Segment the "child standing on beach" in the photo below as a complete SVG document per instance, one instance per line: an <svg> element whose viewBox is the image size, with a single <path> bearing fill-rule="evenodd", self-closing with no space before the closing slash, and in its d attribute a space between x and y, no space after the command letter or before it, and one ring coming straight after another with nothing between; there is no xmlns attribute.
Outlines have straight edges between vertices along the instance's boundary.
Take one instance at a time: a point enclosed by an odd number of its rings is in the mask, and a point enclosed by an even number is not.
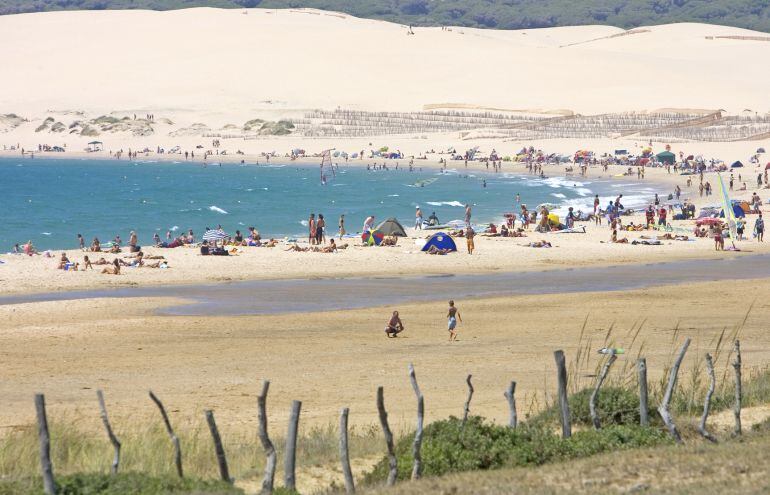
<svg viewBox="0 0 770 495"><path fill-rule="evenodd" d="M456 341L457 332L456 328L458 320L462 322L461 316L453 300L449 300L449 306L447 316L448 321L449 341L450 342Z"/></svg>

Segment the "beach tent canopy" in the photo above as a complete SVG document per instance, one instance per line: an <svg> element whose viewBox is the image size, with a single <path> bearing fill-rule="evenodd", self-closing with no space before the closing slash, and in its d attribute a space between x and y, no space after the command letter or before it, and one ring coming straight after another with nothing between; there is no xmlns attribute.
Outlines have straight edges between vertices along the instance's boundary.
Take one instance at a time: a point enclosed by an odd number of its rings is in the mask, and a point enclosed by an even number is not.
<svg viewBox="0 0 770 495"><path fill-rule="evenodd" d="M756 153L766 153L765 148L761 147L757 149Z"/></svg>
<svg viewBox="0 0 770 495"><path fill-rule="evenodd" d="M229 237L231 237L221 229L217 229L215 230L210 230L206 231L203 235L203 240L208 241L218 241L223 240Z"/></svg>
<svg viewBox="0 0 770 495"><path fill-rule="evenodd" d="M740 168L745 166L739 161L735 161L731 166L731 168Z"/></svg>
<svg viewBox="0 0 770 495"><path fill-rule="evenodd" d="M438 249L447 249L452 252L457 251L456 245L452 237L445 233L439 232L430 237L424 246L423 245L422 251L428 251L433 245Z"/></svg>
<svg viewBox="0 0 770 495"><path fill-rule="evenodd" d="M745 212L741 206L740 204L734 204L736 203L732 204L733 211L736 218L741 218L745 217ZM725 214L724 209L722 209L720 213L720 218L724 218Z"/></svg>
<svg viewBox="0 0 770 495"><path fill-rule="evenodd" d="M673 153L669 151L664 151L656 155L656 159L660 162L665 163L672 164L674 163L676 159L676 155Z"/></svg>
<svg viewBox="0 0 770 495"><path fill-rule="evenodd" d="M407 235L404 228L396 218L389 218L381 223L375 230L387 236L391 236L406 237Z"/></svg>
<svg viewBox="0 0 770 495"><path fill-rule="evenodd" d="M365 245L373 246L371 245L379 246L382 242L385 236L380 232L376 230L372 232L364 232L362 235L362 240Z"/></svg>
<svg viewBox="0 0 770 495"><path fill-rule="evenodd" d="M735 205L739 206L744 212L745 213L750 213L752 209L750 204L747 201L743 200L732 200L732 204Z"/></svg>

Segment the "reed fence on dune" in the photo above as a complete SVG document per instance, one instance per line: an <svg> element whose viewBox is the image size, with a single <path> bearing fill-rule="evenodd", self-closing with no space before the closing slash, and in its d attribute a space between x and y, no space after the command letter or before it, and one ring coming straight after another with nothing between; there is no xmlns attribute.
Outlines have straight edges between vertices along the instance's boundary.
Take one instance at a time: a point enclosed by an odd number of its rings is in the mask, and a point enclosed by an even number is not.
<svg viewBox="0 0 770 495"><path fill-rule="evenodd" d="M303 118L287 119L293 126L291 135L314 138L342 138L393 135L423 135L433 133L458 133L463 140L490 138L512 141L563 138L579 139L636 137L675 141L701 141L724 142L770 138L770 115L726 115L723 111L699 112L677 112L673 111L609 113L593 115L570 114L557 116L527 112L434 110L414 112L365 111L338 108L334 110L313 110L305 113ZM202 136L208 138L253 140L265 138L261 134L245 130L234 132L224 129L220 131L206 131Z"/></svg>
<svg viewBox="0 0 770 495"><path fill-rule="evenodd" d="M554 354L557 388L558 420L561 426L561 436L566 439L572 436L572 416L568 399L572 376L574 377L579 366L587 360L586 353L591 345L590 339L584 346L579 346L574 362L569 367L564 351L556 350ZM268 432L268 414L267 403L270 381L265 380L257 400L258 436L265 458L261 489L262 494L273 494L278 460L278 452ZM657 411L670 436L679 444L683 441L671 408L681 365L692 339L686 338L673 357L673 364L665 371ZM45 494L56 494L55 473L50 451L52 440L49 428L44 394L35 394L35 402L41 471ZM625 351L606 346L600 351L603 355L597 368L588 400L591 423L594 429L602 430L602 423L598 400L618 358ZM291 406L283 455L283 485L290 490L296 490L297 443L302 403L296 399ZM418 383L415 367L410 364L408 368L408 379L415 396L415 431L412 447L413 464L410 479L415 480L422 476L422 449L425 414L425 399ZM642 355L643 345L635 360L627 361L618 378L619 382L628 382L628 364L633 363L639 398L639 423L643 428L650 425L650 406L646 360ZM395 484L399 472L393 433L390 426L384 398L384 387L379 386L375 398L388 461L387 487ZM734 428L734 435L742 434L741 411L743 399L742 363L740 341L735 338L727 358L732 369ZM355 493L356 487L350 461L348 435L349 407L342 407L339 417L339 460L347 493ZM172 424L162 401L154 392L149 391L149 398L157 407L163 427L173 450L172 461L177 477L184 477L182 444ZM708 381L697 431L706 441L717 442L716 437L706 428L716 386L715 358L706 353L704 361ZM233 483L223 442L212 410L204 410L204 416L211 436L212 448L221 480L228 483ZM99 413L106 435L113 448L110 472L114 475L120 471L122 443L115 433L109 417L103 391L97 390L96 395ZM502 394L509 411L507 427L515 429L519 426L516 397L517 381L511 381ZM466 377L467 395L462 411L462 426L468 421L474 392L472 374ZM718 360L725 337L724 331L718 340L715 355ZM634 333L632 346L644 323L629 332ZM727 367L721 381L728 383ZM606 345L612 330L611 326L604 341ZM693 373L699 375L702 369L699 365ZM674 340L678 334L678 329L674 330ZM737 329L731 336L737 337Z"/></svg>

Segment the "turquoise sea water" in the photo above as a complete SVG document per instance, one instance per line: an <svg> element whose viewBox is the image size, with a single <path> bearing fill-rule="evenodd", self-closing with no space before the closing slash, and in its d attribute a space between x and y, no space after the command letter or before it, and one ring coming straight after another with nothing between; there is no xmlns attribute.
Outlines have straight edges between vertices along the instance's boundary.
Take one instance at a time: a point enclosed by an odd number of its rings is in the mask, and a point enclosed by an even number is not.
<svg viewBox="0 0 770 495"><path fill-rule="evenodd" d="M321 185L318 167L274 164L269 166L226 164L221 166L166 162L139 162L108 160L36 159L0 159L0 251L9 251L14 244L31 240L40 249L77 248L76 234L82 233L88 244L95 235L104 243L119 234L125 243L130 230L137 230L141 244L149 244L156 231L164 240L167 232L182 233L191 228L199 239L205 228L219 225L232 234L238 229L245 233L248 226L256 226L264 237L305 237L305 222L310 213L323 213L331 230L335 231L339 214L345 214L347 231L360 232L365 217L373 213L378 221L393 216L399 218L407 229L413 225L415 206L420 204L426 218L434 210L442 222L463 218L465 202L473 204L473 223L499 221L504 213L516 210L515 194L531 208L545 202L591 210L593 194L599 194L604 204L622 191L627 208L643 204L654 191L645 184L618 183L600 179L541 178L503 173L495 174L460 167L445 173L432 169L411 172L407 170L369 171L359 166L341 167L336 177Z"/></svg>

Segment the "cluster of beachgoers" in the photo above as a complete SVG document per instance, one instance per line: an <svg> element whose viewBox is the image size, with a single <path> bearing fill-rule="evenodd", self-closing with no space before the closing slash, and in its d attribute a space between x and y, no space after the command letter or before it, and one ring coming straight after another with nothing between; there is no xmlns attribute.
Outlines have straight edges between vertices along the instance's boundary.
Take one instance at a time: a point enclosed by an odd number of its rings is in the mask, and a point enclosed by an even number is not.
<svg viewBox="0 0 770 495"><path fill-rule="evenodd" d="M527 239L513 248L564 248L566 259L599 257L601 252L586 252L586 246L601 244L609 245L656 246L679 244L704 248L703 241L712 243L712 249L739 251L746 241L763 242L765 228L760 191L768 188L768 168L760 166L760 154L750 157L748 167L739 162L729 165L718 160L672 153L667 150L654 155L649 148L636 155L620 150L614 154L598 154L582 149L569 157L524 147L510 160L502 160L496 152L488 154L447 152L447 157L473 169L548 176L599 176L616 180L621 188L615 197L604 201L594 194L592 206L544 203L533 207L526 204L518 192L511 190L511 212L501 211L496 219L475 221L472 204L465 204L463 217L442 223L435 212L425 212L418 206L410 223L401 223L397 218L376 219L373 215L351 221L362 227L350 229L344 214L332 221L320 213L310 214L307 220L307 237L265 238L256 227L232 231L220 225L200 229L200 237L191 229L180 235L167 231L165 239L155 232L151 241L142 247L136 231L128 232L128 242L123 242L119 234L107 243L94 236L89 244L82 235L77 234L77 249L58 254L51 251L38 251L32 241L13 246L12 253L51 258L50 266L59 270L76 272L93 271L111 275L138 273L125 268L149 268L167 271L173 264L175 271L199 270L202 265L190 261L190 256L244 256L270 261L278 255L267 255L261 248L279 248L274 251L332 254L348 251L346 266L355 266L359 257L371 263L372 255L359 254L380 247L400 248L385 256L391 266L415 254L446 255L460 251L486 259L482 264L444 264L447 270L456 265L469 270L474 266L486 269L512 264L504 239ZM623 204L622 181L640 180L649 175L649 195L646 206L639 206L639 199L630 207ZM609 261L625 262L643 258L618 252ZM667 260L692 249L666 250ZM442 156L437 163L431 161L428 165L444 169L448 160ZM259 268L259 273L278 275L272 265ZM377 169L395 169L395 163L383 162ZM524 267L531 265L531 258L521 256ZM748 190L747 182L757 183L754 191ZM364 162L372 171L376 167L370 162Z"/></svg>

